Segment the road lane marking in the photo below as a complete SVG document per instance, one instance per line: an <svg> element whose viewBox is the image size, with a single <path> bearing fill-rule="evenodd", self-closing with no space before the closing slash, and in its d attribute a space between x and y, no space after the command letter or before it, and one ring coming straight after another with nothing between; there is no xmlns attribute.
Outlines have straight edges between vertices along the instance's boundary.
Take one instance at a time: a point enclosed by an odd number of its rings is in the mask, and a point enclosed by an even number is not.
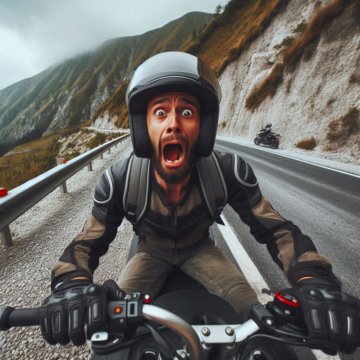
<svg viewBox="0 0 360 360"><path fill-rule="evenodd" d="M243 274L255 292L258 298L259 302L263 303L267 303L269 301L274 299L270 296L261 292L263 288L270 289L267 283L246 251L238 239L233 228L228 222L223 214L220 215L225 225L217 225L219 230L227 244ZM334 356L330 356L325 354L318 350L312 350L315 356L319 360L341 360L338 355Z"/></svg>
<svg viewBox="0 0 360 360"><path fill-rule="evenodd" d="M262 151L274 154L278 156L286 157L287 158L301 162L319 167L340 173L358 178L360 178L360 175L355 174L348 172L332 168L323 165L317 164L309 161L298 159L300 158L293 157L279 153L275 152L278 150L270 151L268 150L270 149L265 148L248 145L233 141L223 139L219 139L219 140L224 142L228 142L232 144L243 146L253 149ZM221 145L216 145L215 143L215 146L217 146L221 147Z"/></svg>

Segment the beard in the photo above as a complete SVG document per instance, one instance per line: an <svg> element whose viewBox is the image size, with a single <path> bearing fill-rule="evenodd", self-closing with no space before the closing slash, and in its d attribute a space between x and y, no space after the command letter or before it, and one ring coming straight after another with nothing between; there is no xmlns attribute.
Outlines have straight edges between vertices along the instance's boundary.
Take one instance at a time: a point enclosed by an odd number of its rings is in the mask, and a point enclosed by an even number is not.
<svg viewBox="0 0 360 360"><path fill-rule="evenodd" d="M189 143L186 137L179 136L174 135L162 140L158 144L154 144L151 140L152 149L151 166L157 173L166 183L173 184L178 184L182 182L190 173L189 169L192 164L196 162L196 147L197 143L194 143L190 149L189 147ZM181 166L181 167L174 169L167 169L163 167L162 160L162 145L164 141L168 141L170 140L176 140L181 141L185 148L185 157Z"/></svg>

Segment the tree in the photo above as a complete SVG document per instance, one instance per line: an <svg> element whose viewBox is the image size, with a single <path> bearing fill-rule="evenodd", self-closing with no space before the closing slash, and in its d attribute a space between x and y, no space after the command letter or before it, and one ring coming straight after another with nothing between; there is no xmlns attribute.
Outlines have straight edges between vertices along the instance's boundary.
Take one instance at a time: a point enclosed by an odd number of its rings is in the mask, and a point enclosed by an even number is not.
<svg viewBox="0 0 360 360"><path fill-rule="evenodd" d="M215 10L214 16L216 17L221 14L221 13L223 9L223 5L222 7L219 3L219 6L218 4Z"/></svg>
<svg viewBox="0 0 360 360"><path fill-rule="evenodd" d="M193 28L192 33L192 40L195 41L198 35L197 29L195 28Z"/></svg>

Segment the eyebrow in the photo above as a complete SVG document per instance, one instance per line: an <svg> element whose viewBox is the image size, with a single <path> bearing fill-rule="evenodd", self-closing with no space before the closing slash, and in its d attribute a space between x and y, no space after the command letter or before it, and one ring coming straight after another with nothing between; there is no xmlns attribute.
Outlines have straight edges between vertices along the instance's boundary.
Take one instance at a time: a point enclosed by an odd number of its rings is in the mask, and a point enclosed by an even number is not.
<svg viewBox="0 0 360 360"><path fill-rule="evenodd" d="M179 101L181 101L194 106L194 107L198 109L199 106L193 101L183 97L184 98L180 98Z"/></svg>
<svg viewBox="0 0 360 360"><path fill-rule="evenodd" d="M170 103L170 99L168 98L162 98L158 100L157 100L150 105L153 106L164 103L165 102L166 102Z"/></svg>
<svg viewBox="0 0 360 360"><path fill-rule="evenodd" d="M170 99L165 97L166 98L162 98L155 101L151 104L152 107L159 104L166 103L164 102L170 103ZM192 105L196 108L200 107L195 103L195 102L184 97L183 97L179 99L180 102L184 102L188 104Z"/></svg>

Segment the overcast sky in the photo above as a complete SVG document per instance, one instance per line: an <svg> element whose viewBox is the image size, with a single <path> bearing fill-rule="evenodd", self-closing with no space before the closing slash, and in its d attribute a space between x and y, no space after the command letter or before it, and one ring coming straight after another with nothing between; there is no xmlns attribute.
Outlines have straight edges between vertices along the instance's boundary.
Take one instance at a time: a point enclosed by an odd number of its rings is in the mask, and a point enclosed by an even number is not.
<svg viewBox="0 0 360 360"><path fill-rule="evenodd" d="M161 26L191 11L200 11L213 13L217 4L225 5L228 1L220 0L184 0L178 1L162 0L18 0L0 0L0 90L20 80L33 76L54 64L92 48L109 39L124 36L138 35Z"/></svg>

